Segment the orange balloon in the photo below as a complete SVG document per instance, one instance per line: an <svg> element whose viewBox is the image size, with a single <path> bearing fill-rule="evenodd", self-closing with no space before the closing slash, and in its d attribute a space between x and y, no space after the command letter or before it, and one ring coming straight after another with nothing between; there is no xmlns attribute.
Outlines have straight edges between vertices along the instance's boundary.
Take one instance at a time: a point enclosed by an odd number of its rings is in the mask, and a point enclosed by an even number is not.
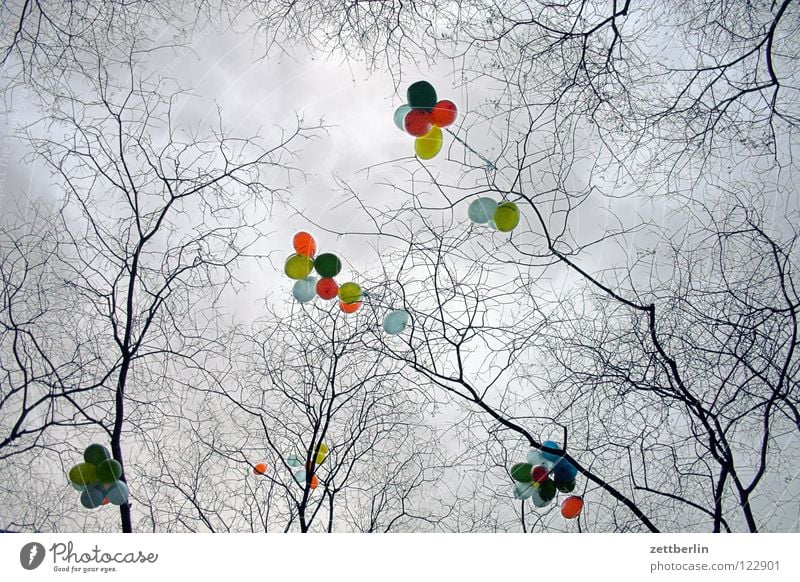
<svg viewBox="0 0 800 582"><path fill-rule="evenodd" d="M254 466L253 470L254 474L261 475L265 474L268 468L266 464L262 463L259 463Z"/></svg>
<svg viewBox="0 0 800 582"><path fill-rule="evenodd" d="M581 513L584 503L582 498L578 496L569 496L561 503L561 515L567 519L574 519Z"/></svg>
<svg viewBox="0 0 800 582"><path fill-rule="evenodd" d="M293 242L294 249L298 255L313 257L316 253L316 244L314 239L308 232L301 231L294 235Z"/></svg>
<svg viewBox="0 0 800 582"><path fill-rule="evenodd" d="M349 304L340 301L340 308L342 312L349 314L356 312L361 306L362 302L349 303Z"/></svg>
<svg viewBox="0 0 800 582"><path fill-rule="evenodd" d="M318 296L323 299L329 300L337 296L339 287L333 278L321 278L316 285L316 291Z"/></svg>
<svg viewBox="0 0 800 582"><path fill-rule="evenodd" d="M312 490L317 488L318 484L318 479L316 475L313 475L311 479L310 486L310 487Z"/></svg>

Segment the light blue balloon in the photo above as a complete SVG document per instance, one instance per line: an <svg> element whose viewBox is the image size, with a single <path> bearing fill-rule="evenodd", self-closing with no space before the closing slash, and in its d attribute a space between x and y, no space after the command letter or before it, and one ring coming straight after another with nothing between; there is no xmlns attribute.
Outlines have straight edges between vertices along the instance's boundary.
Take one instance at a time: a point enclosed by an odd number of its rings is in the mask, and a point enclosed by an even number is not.
<svg viewBox="0 0 800 582"><path fill-rule="evenodd" d="M118 506L128 502L129 494L129 489L126 483L122 481L116 481L109 489L106 493L106 497L108 497L110 503Z"/></svg>
<svg viewBox="0 0 800 582"><path fill-rule="evenodd" d="M298 467L302 465L302 464L301 460L297 458L298 457L294 455L290 455L286 460L287 465L290 467Z"/></svg>
<svg viewBox="0 0 800 582"><path fill-rule="evenodd" d="M81 493L80 500L83 506L88 509L95 509L101 506L105 496L105 492L101 487L94 485L96 486L89 486L86 490Z"/></svg>
<svg viewBox="0 0 800 582"><path fill-rule="evenodd" d="M471 221L478 224L486 224L491 222L498 205L497 201L487 197L483 197L477 199L470 204L468 208L468 216Z"/></svg>
<svg viewBox="0 0 800 582"><path fill-rule="evenodd" d="M310 276L303 279L297 280L294 285L292 292L295 299L302 304L312 300L316 294L316 277Z"/></svg>
<svg viewBox="0 0 800 582"><path fill-rule="evenodd" d="M394 114L394 123L400 130L405 132L404 121L406 116L413 108L409 105L405 104L398 107Z"/></svg>
<svg viewBox="0 0 800 582"><path fill-rule="evenodd" d="M293 474L294 479L300 484L305 484L306 482L306 471L303 469L296 471Z"/></svg>
<svg viewBox="0 0 800 582"><path fill-rule="evenodd" d="M530 497L530 500L534 506L539 508L544 507L550 503L550 501L545 501L539 494L538 488L533 488L534 490Z"/></svg>
<svg viewBox="0 0 800 582"><path fill-rule="evenodd" d="M410 317L408 312L404 310L395 310L388 314L384 319L383 326L386 333L393 335L401 333L406 327Z"/></svg>
<svg viewBox="0 0 800 582"><path fill-rule="evenodd" d="M536 490L530 483L515 482L514 491L514 495L515 499L524 500L529 498L533 496Z"/></svg>
<svg viewBox="0 0 800 582"><path fill-rule="evenodd" d="M556 454L551 453L541 452L542 456L544 458L552 463L557 463L562 457ZM559 449L561 448L559 444L553 441L543 441L542 446L554 449Z"/></svg>

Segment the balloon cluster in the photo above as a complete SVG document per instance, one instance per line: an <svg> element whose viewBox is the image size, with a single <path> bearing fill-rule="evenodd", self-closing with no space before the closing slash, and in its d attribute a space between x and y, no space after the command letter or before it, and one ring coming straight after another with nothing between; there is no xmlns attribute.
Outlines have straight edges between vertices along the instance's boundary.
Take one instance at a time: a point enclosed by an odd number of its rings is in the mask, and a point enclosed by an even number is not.
<svg viewBox="0 0 800 582"><path fill-rule="evenodd" d="M94 509L107 504L122 505L128 502L129 491L126 483L119 480L122 473L122 468L119 462L112 458L111 453L103 446L99 444L91 444L84 451L84 462L76 465L70 469L68 476L72 487L81 493L80 498L81 504L88 509Z"/></svg>
<svg viewBox="0 0 800 582"><path fill-rule="evenodd" d="M316 256L316 242L308 232L298 232L293 239L295 254L291 255L286 261L284 270L287 276L296 281L293 287L293 296L298 302L303 303L309 302L316 296L326 300L334 299L338 296L340 309L345 313L353 313L361 307L362 291L359 285L353 282L348 282L339 286L334 278L341 270L342 264L339 258L331 253L324 253ZM311 276L312 271L316 271L320 278Z"/></svg>
<svg viewBox="0 0 800 582"><path fill-rule="evenodd" d="M409 86L407 93L408 103L400 106L394 113L394 122L397 127L415 137L415 153L420 159L427 160L434 158L442 148L443 138L441 128L446 127L453 123L457 116L457 107L452 101L446 100L437 101L436 91L432 85L425 81L418 81Z"/></svg>
<svg viewBox="0 0 800 582"><path fill-rule="evenodd" d="M508 201L500 203L491 198L486 197L482 197L473 201L468 208L468 217L473 223L480 224L487 224L491 227L501 232L510 232L519 224L520 218L520 212L517 205Z"/></svg>
<svg viewBox="0 0 800 582"><path fill-rule="evenodd" d="M545 507L556 497L557 491L564 493L569 493L573 491L576 485L577 470L574 465L559 455L532 449L528 454L526 463L517 463L511 469L511 475L515 482L514 489L514 498L523 500L528 499L537 507ZM565 498L561 505L561 515L567 519L574 519L581 513L583 506L583 497L571 495ZM559 445L552 441L545 441L542 446L553 449L560 449Z"/></svg>
<svg viewBox="0 0 800 582"><path fill-rule="evenodd" d="M287 457L286 462L289 467L297 470L293 472L293 476L296 482L304 486L308 480L308 473L312 471L312 463L306 463L305 468L300 468L304 463L295 455ZM324 443L320 443L318 451L314 460L314 465L322 465L327 459L329 451L329 447ZM309 484L310 489L314 490L318 487L319 481L318 477L312 473Z"/></svg>

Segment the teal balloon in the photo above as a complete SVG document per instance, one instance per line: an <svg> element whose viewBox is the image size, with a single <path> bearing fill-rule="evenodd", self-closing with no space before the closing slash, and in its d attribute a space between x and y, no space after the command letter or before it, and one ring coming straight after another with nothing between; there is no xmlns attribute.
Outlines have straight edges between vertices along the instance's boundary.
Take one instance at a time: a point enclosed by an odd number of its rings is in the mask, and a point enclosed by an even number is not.
<svg viewBox="0 0 800 582"><path fill-rule="evenodd" d="M523 500L528 499L535 493L536 489L535 487L528 483L524 483L516 482L514 488L514 495L515 499Z"/></svg>
<svg viewBox="0 0 800 582"><path fill-rule="evenodd" d="M541 451L542 457L552 463L558 462L561 457L560 455ZM553 441L543 441L542 445L549 448L554 449L561 449L560 445Z"/></svg>
<svg viewBox="0 0 800 582"><path fill-rule="evenodd" d="M298 457L294 455L287 457L286 462L288 466L293 468L295 467L299 467L303 464L301 460L297 458Z"/></svg>
<svg viewBox="0 0 800 582"><path fill-rule="evenodd" d="M405 128L404 123L406 115L413 109L410 105L404 104L397 108L394 114L394 123L401 131L406 132Z"/></svg>
<svg viewBox="0 0 800 582"><path fill-rule="evenodd" d="M428 81L418 81L409 86L407 93L407 98L408 104L413 108L429 111L433 109L437 102L437 96L434 88Z"/></svg>
<svg viewBox="0 0 800 582"><path fill-rule="evenodd" d="M106 494L100 486L91 486L81 493L80 500L83 506L88 509L95 509L101 506Z"/></svg>
<svg viewBox="0 0 800 582"><path fill-rule="evenodd" d="M79 492L82 492L87 490L90 486L88 485L83 485L77 484L71 481L70 480L70 484L72 488Z"/></svg>
<svg viewBox="0 0 800 582"><path fill-rule="evenodd" d="M492 220L498 205L497 201L487 197L475 199L468 207L468 217L473 223L480 224L487 224Z"/></svg>
<svg viewBox="0 0 800 582"><path fill-rule="evenodd" d="M393 335L401 333L407 326L409 319L409 315L407 311L403 310L395 310L390 313L384 318L383 327L386 333Z"/></svg>
<svg viewBox="0 0 800 582"><path fill-rule="evenodd" d="M305 303L312 300L316 295L316 277L309 276L303 279L297 280L293 286L292 293L296 300L301 303Z"/></svg>
<svg viewBox="0 0 800 582"><path fill-rule="evenodd" d="M126 483L122 481L116 481L108 490L106 493L106 497L108 497L110 503L116 505L122 505L128 502L129 494L129 489Z"/></svg>
<svg viewBox="0 0 800 582"><path fill-rule="evenodd" d="M104 461L112 458L110 451L102 445L98 444L91 444L85 449L84 456L85 463L90 463L96 466L101 464Z"/></svg>

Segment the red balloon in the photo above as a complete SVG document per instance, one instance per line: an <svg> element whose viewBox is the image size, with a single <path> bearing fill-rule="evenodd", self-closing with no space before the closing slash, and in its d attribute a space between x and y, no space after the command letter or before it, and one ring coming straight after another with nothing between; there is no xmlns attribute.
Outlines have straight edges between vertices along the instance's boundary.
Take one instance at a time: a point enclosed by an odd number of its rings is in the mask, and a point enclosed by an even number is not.
<svg viewBox="0 0 800 582"><path fill-rule="evenodd" d="M531 475L532 481L536 483L542 483L547 480L548 476L548 472L546 468L540 465L532 467Z"/></svg>
<svg viewBox="0 0 800 582"><path fill-rule="evenodd" d="M333 278L321 278L316 285L316 291L318 296L323 299L329 300L335 298L338 294L338 285Z"/></svg>
<svg viewBox="0 0 800 582"><path fill-rule="evenodd" d="M420 137L428 133L432 127L431 112L418 109L412 109L406 116L404 122L404 126L407 132L413 136Z"/></svg>
<svg viewBox="0 0 800 582"><path fill-rule="evenodd" d="M582 498L578 496L570 496L563 501L561 507L561 515L567 519L574 519L580 514L584 504Z"/></svg>
<svg viewBox="0 0 800 582"><path fill-rule="evenodd" d="M362 304L361 302L357 302L348 304L340 301L340 308L342 312L349 314L356 312L360 308Z"/></svg>
<svg viewBox="0 0 800 582"><path fill-rule="evenodd" d="M442 100L437 103L431 112L431 120L434 125L440 127L447 127L455 121L457 116L457 110L456 106L452 101L446 100Z"/></svg>
<svg viewBox="0 0 800 582"><path fill-rule="evenodd" d="M316 252L316 243L312 236L308 232L301 231L294 235L293 241L293 245L296 252L299 255L310 257L314 256Z"/></svg>

